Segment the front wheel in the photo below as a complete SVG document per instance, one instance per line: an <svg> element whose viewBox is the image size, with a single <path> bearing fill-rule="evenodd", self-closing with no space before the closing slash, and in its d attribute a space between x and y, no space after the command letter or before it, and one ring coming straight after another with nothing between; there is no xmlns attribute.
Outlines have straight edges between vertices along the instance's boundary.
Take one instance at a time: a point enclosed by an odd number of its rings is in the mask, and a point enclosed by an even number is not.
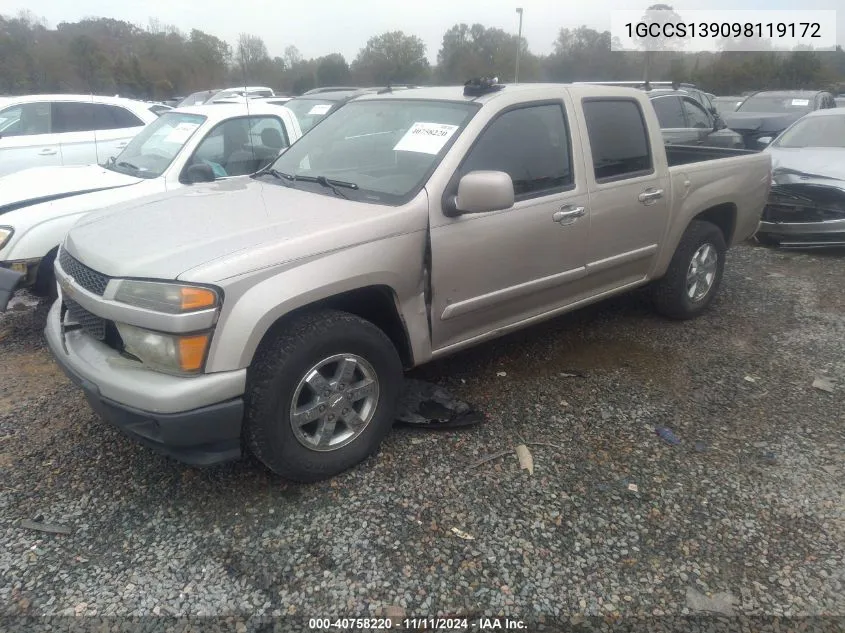
<svg viewBox="0 0 845 633"><path fill-rule="evenodd" d="M291 480L307 482L320 480L342 472L374 453L392 426L403 377L401 361L390 339L373 324L351 314L335 311L323 311L295 318L263 341L248 372L244 436L248 449L271 470Z"/></svg>
<svg viewBox="0 0 845 633"><path fill-rule="evenodd" d="M691 223L682 237L670 264L665 276L655 282L652 288L652 294L657 311L665 316L675 319L689 319L699 316L711 303L719 287L723 273L727 248L721 230L709 221L696 220Z"/></svg>

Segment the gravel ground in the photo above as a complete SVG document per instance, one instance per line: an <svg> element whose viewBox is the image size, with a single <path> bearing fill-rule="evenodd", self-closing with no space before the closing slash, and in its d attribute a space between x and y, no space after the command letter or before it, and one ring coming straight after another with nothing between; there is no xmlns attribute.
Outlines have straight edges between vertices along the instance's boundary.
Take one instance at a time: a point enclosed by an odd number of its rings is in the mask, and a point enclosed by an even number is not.
<svg viewBox="0 0 845 633"><path fill-rule="evenodd" d="M488 422L468 430L431 432L396 428L377 455L336 479L313 485L292 485L248 460L212 469L194 469L161 457L125 438L94 415L81 395L52 363L40 331L47 308L24 305L0 317L0 508L0 615L380 615L390 606L416 616L502 614L534 623L594 616L683 616L704 610L753 616L845 616L845 405L845 252L785 252L743 245L731 251L722 290L711 311L695 322L671 323L653 315L641 293L615 299L417 370L414 376L442 383L486 413ZM521 468L514 452L477 464L524 441L533 455L534 475ZM70 535L46 534L20 526L27 519L68 526ZM670 427L682 442L674 447L655 435L655 426ZM832 393L811 387L819 376L832 380Z"/></svg>

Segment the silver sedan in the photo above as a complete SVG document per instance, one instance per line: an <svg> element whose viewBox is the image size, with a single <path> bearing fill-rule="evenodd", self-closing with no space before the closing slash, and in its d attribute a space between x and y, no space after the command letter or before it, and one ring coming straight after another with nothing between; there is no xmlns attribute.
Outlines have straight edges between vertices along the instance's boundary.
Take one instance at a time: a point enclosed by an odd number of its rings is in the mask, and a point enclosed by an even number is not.
<svg viewBox="0 0 845 633"><path fill-rule="evenodd" d="M764 150L772 156L772 188L757 235L758 241L785 246L812 246L845 245L845 109L836 108L815 111L802 118L789 127Z"/></svg>

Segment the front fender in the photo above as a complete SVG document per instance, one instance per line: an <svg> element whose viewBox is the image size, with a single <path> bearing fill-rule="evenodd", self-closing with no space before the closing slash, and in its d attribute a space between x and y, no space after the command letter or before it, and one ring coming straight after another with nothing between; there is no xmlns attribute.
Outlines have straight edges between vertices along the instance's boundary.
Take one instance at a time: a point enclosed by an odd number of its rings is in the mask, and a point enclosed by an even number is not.
<svg viewBox="0 0 845 633"><path fill-rule="evenodd" d="M268 269L245 274L223 283L224 303L209 352L206 371L213 372L244 368L250 364L259 344L272 325L282 317L296 310L342 293L370 286L386 286L392 290L411 342L414 358L430 357L427 317L423 295L424 281L423 268L426 231L418 231L290 263Z"/></svg>
<svg viewBox="0 0 845 633"><path fill-rule="evenodd" d="M40 259L44 257L61 243L67 233L79 218L88 212L81 212L49 219L28 227L19 228L13 224L15 231L9 244L0 251L0 261L10 261Z"/></svg>

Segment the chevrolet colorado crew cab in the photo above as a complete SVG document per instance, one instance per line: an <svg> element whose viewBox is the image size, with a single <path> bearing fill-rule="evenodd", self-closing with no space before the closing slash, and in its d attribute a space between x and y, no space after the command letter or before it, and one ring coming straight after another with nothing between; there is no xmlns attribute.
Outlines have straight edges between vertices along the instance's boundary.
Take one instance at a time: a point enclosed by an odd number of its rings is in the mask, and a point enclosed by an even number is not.
<svg viewBox="0 0 845 633"><path fill-rule="evenodd" d="M54 265L60 293L49 314L46 336L53 355L102 416L139 440L187 463L206 464L237 458L247 449L275 472L294 480L313 481L339 473L372 454L392 425L405 369L418 365L609 296L651 283L658 312L680 320L698 315L712 302L721 281L727 248L755 234L771 183L770 156L739 149L664 146L656 115L645 93L631 88L478 82L459 87L410 89L358 97L313 128L263 170L248 178L218 181L114 206L82 217L67 234Z"/></svg>

